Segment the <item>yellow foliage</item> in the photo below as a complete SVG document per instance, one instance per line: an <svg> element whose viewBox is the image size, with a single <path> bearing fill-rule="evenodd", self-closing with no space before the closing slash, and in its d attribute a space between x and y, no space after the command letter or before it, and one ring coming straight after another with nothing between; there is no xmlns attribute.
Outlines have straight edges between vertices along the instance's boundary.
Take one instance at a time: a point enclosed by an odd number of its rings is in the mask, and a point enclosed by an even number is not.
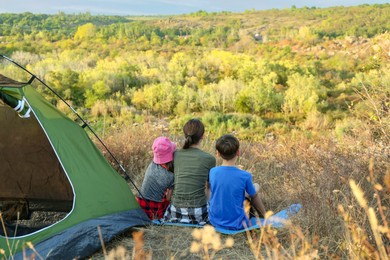
<svg viewBox="0 0 390 260"><path fill-rule="evenodd" d="M91 23L86 23L86 24L79 26L75 34L74 39L77 40L82 40L94 37L96 32L96 26Z"/></svg>

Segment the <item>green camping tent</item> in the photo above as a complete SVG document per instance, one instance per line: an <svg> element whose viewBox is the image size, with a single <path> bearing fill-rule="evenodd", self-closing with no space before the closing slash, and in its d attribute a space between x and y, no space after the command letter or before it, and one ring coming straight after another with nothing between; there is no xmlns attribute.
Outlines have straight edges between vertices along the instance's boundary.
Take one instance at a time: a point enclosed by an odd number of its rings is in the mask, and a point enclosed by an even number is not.
<svg viewBox="0 0 390 260"><path fill-rule="evenodd" d="M26 206L37 205L47 209L68 210L64 218L45 227L39 227L27 234L18 234L16 227L7 232L7 221L3 219L0 229L0 249L5 250L6 256L16 259L23 258L23 249L27 255L33 253L26 245L30 241L38 253L45 258L60 259L82 258L88 256L101 247L98 226L105 243L119 233L131 227L148 224L149 220L139 206L126 181L113 169L90 139L83 127L70 119L42 97L31 85L36 76L26 83L17 82L1 74L0 82L0 205L4 214L6 205L17 202L23 202Z"/></svg>

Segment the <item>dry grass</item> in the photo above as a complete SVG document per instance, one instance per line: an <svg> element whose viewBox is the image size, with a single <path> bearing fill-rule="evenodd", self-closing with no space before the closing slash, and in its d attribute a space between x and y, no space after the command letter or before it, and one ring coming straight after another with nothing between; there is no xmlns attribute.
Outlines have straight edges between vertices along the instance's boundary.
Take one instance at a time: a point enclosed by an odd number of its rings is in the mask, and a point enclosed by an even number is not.
<svg viewBox="0 0 390 260"><path fill-rule="evenodd" d="M293 218L290 226L281 230L265 229L250 233L231 236L234 240L234 246L206 254L204 250L197 253L191 251L191 245L196 240L192 235L193 229L189 228L152 226L138 229L143 231L143 248L148 254L144 259L200 259L216 258L229 259L246 259L281 258L294 259L303 258L307 259L320 258L383 258L384 254L389 254L390 246L390 231L388 230L390 189L390 151L388 146L374 143L362 133L360 140L346 136L342 141L329 137L317 137L309 139L302 135L286 138L281 138L261 143L242 143L241 147L242 155L239 161L241 167L253 173L254 180L260 184L267 209L276 212L293 203L302 203L303 209ZM116 131L107 141L113 151L135 179L137 184L141 184L144 171L152 157L150 146L154 138L162 134L169 136L180 144L180 137L175 137L149 126L140 126L136 129ZM118 246L127 253L126 257L117 259L132 259L135 241L131 236L132 230L116 239L108 245L108 251L117 250ZM202 148L214 154L214 142L206 139ZM92 256L92 259L113 259L100 252ZM362 207L355 194L361 194L367 205ZM361 192L356 193L350 185L352 179ZM223 242L230 236L221 235ZM373 218L377 219L373 227Z"/></svg>
<svg viewBox="0 0 390 260"><path fill-rule="evenodd" d="M150 226L145 228L136 228L118 237L106 246L109 252L119 247L126 248L129 258L135 246L136 242L132 235L135 232L143 231L144 251L150 253L153 259L203 259L203 252L195 253L191 253L191 246L194 240L192 233L194 229L190 228L170 226ZM233 248L229 248L223 249L215 254L216 258L222 257L224 259L255 259L249 248L247 239L245 234L239 234L234 236L233 235L234 243ZM91 257L93 259L104 259L105 257L102 250ZM223 241L232 236L221 235L222 242Z"/></svg>
<svg viewBox="0 0 390 260"><path fill-rule="evenodd" d="M268 227L258 230L231 236L216 234L208 229L199 230L190 228L166 226L151 226L133 229L119 236L89 258L94 259L303 259L342 258L386 259L390 253L390 230L388 224L390 220L390 146L373 142L365 133L361 132L360 138L345 136L342 140L331 137L316 137L309 139L302 135L295 135L288 138L278 138L260 143L242 142L239 166L253 173L254 180L260 184L267 209L276 212L293 203L300 203L304 206L287 227L277 230ZM144 124L125 129L117 129L108 134L105 142L138 186L140 186L146 168L152 158L151 145L156 136L165 135L177 142L180 148L182 139L153 124ZM205 140L202 148L214 154L214 140ZM5 254L0 249L0 259Z"/></svg>
<svg viewBox="0 0 390 260"><path fill-rule="evenodd" d="M145 125L134 125L128 128L124 128L111 130L111 132L107 134L103 141L126 171L126 172L135 183L140 187L143 179L143 176L148 165L151 161L153 159L152 146L154 139L160 136L166 136L171 138L171 140L176 140L163 128L156 125L145 123ZM123 172L107 151L104 150L101 144L96 142L99 147L105 156L119 172L123 174Z"/></svg>

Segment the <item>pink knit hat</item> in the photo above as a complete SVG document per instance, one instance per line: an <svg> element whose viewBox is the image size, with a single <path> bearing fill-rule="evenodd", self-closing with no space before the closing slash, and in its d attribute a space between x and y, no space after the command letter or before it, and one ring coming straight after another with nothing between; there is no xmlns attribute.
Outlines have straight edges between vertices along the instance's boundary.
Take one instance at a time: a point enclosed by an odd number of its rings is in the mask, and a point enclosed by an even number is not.
<svg viewBox="0 0 390 260"><path fill-rule="evenodd" d="M170 139L166 137L159 137L154 140L154 142L152 148L153 149L154 157L153 161L157 164L163 164L168 162L173 161L173 153L176 149L176 144L170 141Z"/></svg>

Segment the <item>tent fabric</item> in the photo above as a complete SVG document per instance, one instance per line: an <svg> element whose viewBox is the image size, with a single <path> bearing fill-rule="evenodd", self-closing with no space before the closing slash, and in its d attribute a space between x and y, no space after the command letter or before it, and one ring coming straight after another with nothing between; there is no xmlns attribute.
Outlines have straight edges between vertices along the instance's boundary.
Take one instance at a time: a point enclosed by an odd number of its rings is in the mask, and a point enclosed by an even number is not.
<svg viewBox="0 0 390 260"><path fill-rule="evenodd" d="M139 222L143 222L144 212L140 209L134 210L122 212L86 221L67 229L44 241L34 245L34 249L45 259L49 260L64 259L80 259L87 257L96 251L101 248L101 242L106 243L110 241L114 236L116 234L128 229L129 225L134 226L139 225ZM28 258L35 254L33 250L29 249L24 252L20 252L14 256L15 260ZM99 226L102 237L102 241L100 240L98 228Z"/></svg>
<svg viewBox="0 0 390 260"><path fill-rule="evenodd" d="M9 78L1 74L0 75L0 87L14 87L19 88L25 85L27 84Z"/></svg>
<svg viewBox="0 0 390 260"><path fill-rule="evenodd" d="M84 129L61 112L38 93L30 84L17 88L0 86L0 93L5 94L19 100L23 99L31 110L31 116L27 118L19 118L5 102L0 101L0 181L0 202L13 199L60 202L70 201L72 208L65 218L43 229L24 236L6 238L0 235L0 248L5 250L7 255L14 255L22 250L27 241L37 245L49 239L53 239L53 246L59 245L62 238L59 234L82 223L101 223L94 220L122 212L134 212L138 217L132 218L112 230L111 236L132 226L149 224L150 221L140 208L129 186L123 178L115 171L90 139ZM85 248L74 254L83 255L89 251ZM117 226L114 219L106 225ZM13 244L14 248L10 249L8 244ZM79 231L88 232L88 228ZM63 259L73 259L65 256Z"/></svg>
<svg viewBox="0 0 390 260"><path fill-rule="evenodd" d="M15 108L18 104L18 99L9 95L8 95L5 93L4 92L0 92L0 100L2 101L9 106L13 108Z"/></svg>
<svg viewBox="0 0 390 260"><path fill-rule="evenodd" d="M8 199L17 200L21 199L55 201L73 201L73 192L69 182L44 132L34 116L30 121L19 117L17 113L11 108L7 106L0 106L0 120L1 124L0 133L1 146L0 153L0 174L1 178L0 187L0 199ZM42 183L47 183L43 189Z"/></svg>

